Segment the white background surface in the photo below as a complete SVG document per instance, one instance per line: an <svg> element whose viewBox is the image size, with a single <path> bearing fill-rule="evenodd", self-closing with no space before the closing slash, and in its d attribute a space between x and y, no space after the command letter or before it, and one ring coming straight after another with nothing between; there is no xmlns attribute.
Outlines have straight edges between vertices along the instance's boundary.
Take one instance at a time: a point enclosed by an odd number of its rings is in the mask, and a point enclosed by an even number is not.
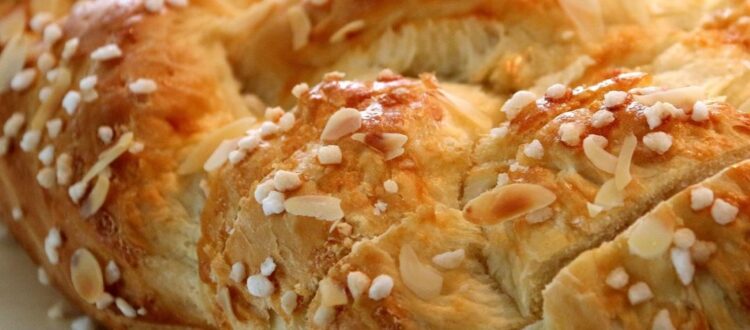
<svg viewBox="0 0 750 330"><path fill-rule="evenodd" d="M47 310L56 303L64 299L51 287L46 287L40 284L37 279L37 269L30 259L8 234L3 237L4 226L0 221L0 263L0 330L45 330L70 329L70 320L52 320L47 317Z"/></svg>

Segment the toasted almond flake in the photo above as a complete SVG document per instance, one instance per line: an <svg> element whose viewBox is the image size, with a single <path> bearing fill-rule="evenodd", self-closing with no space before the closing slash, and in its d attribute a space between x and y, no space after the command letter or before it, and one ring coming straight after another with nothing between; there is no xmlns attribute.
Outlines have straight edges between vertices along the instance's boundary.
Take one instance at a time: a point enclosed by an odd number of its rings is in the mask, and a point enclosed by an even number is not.
<svg viewBox="0 0 750 330"><path fill-rule="evenodd" d="M580 39L588 43L592 43L597 42L604 38L606 28L602 11L601 4L597 1L562 0L559 3L567 17L572 21L576 29L578 35Z"/></svg>
<svg viewBox="0 0 750 330"><path fill-rule="evenodd" d="M671 321L670 314L668 309L660 309L657 313L653 319L651 329L654 330L674 330L676 329Z"/></svg>
<svg viewBox="0 0 750 330"><path fill-rule="evenodd" d="M299 216L313 217L319 220L333 221L340 220L344 215L340 205L341 201L336 197L316 195L310 195L306 196L297 196L284 200L284 208L288 213Z"/></svg>
<svg viewBox="0 0 750 330"><path fill-rule="evenodd" d="M629 275L623 267L617 267L609 273L605 281L607 285L615 289L620 289L624 288L627 284L629 280Z"/></svg>
<svg viewBox="0 0 750 330"><path fill-rule="evenodd" d="M628 244L630 253L646 259L651 259L659 256L667 251L673 240L674 226L673 222L653 214L648 214L637 222L628 237Z"/></svg>
<svg viewBox="0 0 750 330"><path fill-rule="evenodd" d="M106 61L118 58L122 56L122 52L118 45L114 44L108 44L94 50L90 56L92 60L99 61Z"/></svg>
<svg viewBox="0 0 750 330"><path fill-rule="evenodd" d="M373 149L383 153L386 161L396 158L404 153L404 149L403 147L408 140L408 136L398 133L357 133L352 135L352 139L359 142L364 143Z"/></svg>
<svg viewBox="0 0 750 330"><path fill-rule="evenodd" d="M286 314L291 315L297 307L297 302L298 296L295 292L291 290L286 290L281 297L280 302L282 308Z"/></svg>
<svg viewBox="0 0 750 330"><path fill-rule="evenodd" d="M583 140L583 147L584 153L594 166L603 171L611 174L615 173L618 158L611 154L604 149L607 144L607 139L601 135L590 134Z"/></svg>
<svg viewBox="0 0 750 330"><path fill-rule="evenodd" d="M550 207L546 207L526 214L525 219L528 223L540 223L548 220L554 216L554 212Z"/></svg>
<svg viewBox="0 0 750 330"><path fill-rule="evenodd" d="M501 109L501 111L505 113L507 118L510 120L514 119L525 107L535 102L537 96L531 92L522 90L517 92L512 95L512 97L505 102Z"/></svg>
<svg viewBox="0 0 750 330"><path fill-rule="evenodd" d="M686 87L676 88L658 91L644 95L634 95L634 99L640 103L648 106L652 106L658 102L662 102L672 104L680 107L689 108L697 101L704 98L705 91L703 87L697 86L688 86Z"/></svg>
<svg viewBox="0 0 750 330"><path fill-rule="evenodd" d="M389 296L391 292L394 285L393 279L388 275L382 274L374 278L370 286L368 294L369 298L378 301L383 299Z"/></svg>
<svg viewBox="0 0 750 330"><path fill-rule="evenodd" d="M405 245L401 247L399 258L399 269L401 278L405 285L417 296L424 300L428 300L433 298L439 296L442 289L443 279L442 275L432 267L420 261L416 253L410 245Z"/></svg>
<svg viewBox="0 0 750 330"><path fill-rule="evenodd" d="M343 287L334 282L329 276L319 282L319 289L321 297L321 305L323 306L330 307L347 304L348 301L346 293Z"/></svg>
<svg viewBox="0 0 750 330"><path fill-rule="evenodd" d="M590 217L595 217L604 210L604 207L602 206L587 202L587 210Z"/></svg>
<svg viewBox="0 0 750 330"><path fill-rule="evenodd" d="M298 50L307 45L309 41L309 37L312 27L310 20L303 7L298 5L290 8L287 12L287 18L289 22L292 33L292 50Z"/></svg>
<svg viewBox="0 0 750 330"><path fill-rule="evenodd" d="M0 55L0 93L6 92L10 87L11 81L15 75L23 69L25 63L27 51L27 45L25 40L21 34L19 34L10 39L10 41L6 44L5 44Z"/></svg>
<svg viewBox="0 0 750 330"><path fill-rule="evenodd" d="M335 315L335 309L332 307L323 306L319 306L316 310L313 316L313 322L316 326L320 327L324 327L331 323L334 319Z"/></svg>
<svg viewBox="0 0 750 330"><path fill-rule="evenodd" d="M355 132L361 128L361 115L358 110L350 108L341 108L330 117L327 122L321 135L321 140L329 142L335 141L345 136Z"/></svg>
<svg viewBox="0 0 750 330"><path fill-rule="evenodd" d="M621 191L617 189L615 179L610 179L605 182L600 188L597 193L595 197L594 203L607 209L624 205L624 197Z"/></svg>
<svg viewBox="0 0 750 330"><path fill-rule="evenodd" d="M649 300L653 297L653 293L648 285L644 282L638 282L631 286L628 290L628 298L631 305L637 305L641 303Z"/></svg>
<svg viewBox="0 0 750 330"><path fill-rule="evenodd" d="M119 157L128 150L133 141L133 132L127 132L120 136L117 142L111 147L99 154L97 162L86 173L81 181L82 182L88 182L100 173Z"/></svg>
<svg viewBox="0 0 750 330"><path fill-rule="evenodd" d="M83 218L87 218L95 214L103 205L106 199L110 185L110 181L107 175L99 174L93 188L87 198L83 203L81 209L81 215Z"/></svg>
<svg viewBox="0 0 750 330"><path fill-rule="evenodd" d="M230 153L235 150L238 140L239 139L232 139L221 142L211 155L207 158L202 168L207 172L212 172L218 169L226 163L229 158Z"/></svg>
<svg viewBox="0 0 750 330"><path fill-rule="evenodd" d="M209 158L223 141L241 137L256 123L256 119L251 117L246 117L235 121L220 128L209 134L200 141L197 146L193 148L189 154L181 164L178 170L178 174L185 175L195 173L201 169Z"/></svg>
<svg viewBox="0 0 750 330"><path fill-rule="evenodd" d="M623 190L630 182L632 178L630 171L632 159L634 153L637 145L637 139L632 133L625 137L619 154L615 171L615 183L618 190Z"/></svg>
<svg viewBox="0 0 750 330"><path fill-rule="evenodd" d="M726 201L718 197L714 202L711 211L712 218L720 225L725 225L734 221L735 220L739 210L737 207Z"/></svg>
<svg viewBox="0 0 750 330"><path fill-rule="evenodd" d="M432 261L435 264L445 269L454 269L460 266L465 258L465 249L457 249L457 250L445 252L437 255L433 256Z"/></svg>
<svg viewBox="0 0 750 330"><path fill-rule="evenodd" d="M556 200L556 196L553 192L542 186L534 184L520 183L514 183L508 185L497 187L478 196L467 203L463 210L466 219L472 222L483 225L491 225L515 218L524 215L551 205Z"/></svg>
<svg viewBox="0 0 750 330"><path fill-rule="evenodd" d="M64 97L67 92L72 80L71 71L65 68L60 68L55 70L51 70L49 73L56 71L57 73L55 78L52 82L52 91L48 97L43 102L32 118L29 126L34 129L42 129L46 123L59 108Z"/></svg>
<svg viewBox="0 0 750 330"><path fill-rule="evenodd" d="M371 282L370 278L362 272L358 271L354 271L347 274L347 285L350 292L355 301L364 293L367 292L369 286Z"/></svg>
<svg viewBox="0 0 750 330"><path fill-rule="evenodd" d="M360 19L350 22L343 26L333 34L331 36L329 40L330 43L337 43L343 41L349 35L357 32L361 30L365 27L365 21Z"/></svg>
<svg viewBox="0 0 750 330"><path fill-rule="evenodd" d="M104 282L100 266L95 256L87 248L79 248L73 254L70 261L70 271L71 281L75 290L83 300L89 303L95 303L97 299L104 291Z"/></svg>

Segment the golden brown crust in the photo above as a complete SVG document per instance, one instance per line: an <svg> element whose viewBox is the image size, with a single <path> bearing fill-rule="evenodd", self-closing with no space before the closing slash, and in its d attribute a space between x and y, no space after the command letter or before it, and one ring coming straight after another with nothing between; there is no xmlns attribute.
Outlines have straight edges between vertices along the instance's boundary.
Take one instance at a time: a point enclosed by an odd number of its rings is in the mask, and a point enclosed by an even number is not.
<svg viewBox="0 0 750 330"><path fill-rule="evenodd" d="M750 164L746 161L730 167L713 177L686 189L663 202L621 234L617 238L579 256L558 274L555 279L545 290L544 320L547 327L558 329L600 329L617 325L627 328L650 328L657 314L663 309L667 309L671 324L676 328L742 328L748 321L747 287L748 283L747 254L750 247L746 234L748 223L745 211L748 199L747 190ZM691 248L695 270L688 285L682 284L669 249L651 258L643 258L629 251L629 239L638 234L634 228L648 221L650 217L657 217L673 223L675 231L687 228L693 232L698 243ZM723 226L714 220L709 208L696 211L691 206L691 191L701 186L712 190L715 198L721 198L740 208L737 219ZM634 306L628 301L628 286L641 281L645 282L653 292L653 298ZM620 267L628 274L627 286L615 289L606 283L610 272ZM711 244L715 249L704 259L699 260L694 247ZM585 311L587 318L568 318L575 310Z"/></svg>

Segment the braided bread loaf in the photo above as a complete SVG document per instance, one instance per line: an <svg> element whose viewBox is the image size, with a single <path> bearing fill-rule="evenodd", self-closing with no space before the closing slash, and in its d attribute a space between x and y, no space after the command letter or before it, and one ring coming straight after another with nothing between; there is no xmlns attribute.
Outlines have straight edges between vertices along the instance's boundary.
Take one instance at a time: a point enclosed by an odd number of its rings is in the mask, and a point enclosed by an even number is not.
<svg viewBox="0 0 750 330"><path fill-rule="evenodd" d="M502 329L703 328L732 329L748 327L750 274L746 183L750 150L750 116L747 112L749 7L733 1L506 0L395 1L339 0L142 0L56 1L32 0L0 3L0 159L1 211L11 232L63 293L83 311L110 328L471 328Z"/></svg>

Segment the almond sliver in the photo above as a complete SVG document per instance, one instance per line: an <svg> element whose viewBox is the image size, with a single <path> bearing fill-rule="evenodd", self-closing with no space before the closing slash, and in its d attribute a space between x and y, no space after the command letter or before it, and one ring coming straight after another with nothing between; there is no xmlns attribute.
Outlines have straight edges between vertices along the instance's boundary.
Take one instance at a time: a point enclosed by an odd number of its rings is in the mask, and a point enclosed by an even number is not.
<svg viewBox="0 0 750 330"><path fill-rule="evenodd" d="M340 206L341 200L335 197L316 195L310 195L306 196L297 196L289 198L284 201L284 206L286 211L291 214L299 216L313 217L320 220L331 221L335 221L343 218L344 214Z"/></svg>
<svg viewBox="0 0 750 330"><path fill-rule="evenodd" d="M71 281L75 290L83 300L89 303L95 303L97 299L104 293L104 283L101 268L95 256L87 249L82 248L78 248L71 257L70 266L70 271Z"/></svg>
<svg viewBox="0 0 750 330"><path fill-rule="evenodd" d="M360 129L361 125L361 115L358 110L351 108L342 108L334 113L328 120L321 135L321 140L329 142L335 141L345 136L353 133Z"/></svg>
<svg viewBox="0 0 750 330"><path fill-rule="evenodd" d="M524 215L551 205L556 199L556 195L551 191L541 185L522 183L514 183L495 188L481 194L467 203L463 210L464 215L466 219L477 224L484 225L491 225L515 218Z"/></svg>
<svg viewBox="0 0 750 330"><path fill-rule="evenodd" d="M637 143L637 138L633 134L629 134L624 140L618 159L615 172L615 182L618 190L623 190L630 182L632 178L630 170L632 159Z"/></svg>
<svg viewBox="0 0 750 330"><path fill-rule="evenodd" d="M606 145L607 139L598 135L591 134L586 137L583 142L583 147L584 153L594 166L608 173L614 173L617 165L617 157L611 154L604 149Z"/></svg>
<svg viewBox="0 0 750 330"><path fill-rule="evenodd" d="M405 245L401 247L399 258L399 269L401 278L407 288L420 298L424 300L428 300L440 295L443 283L443 278L439 271L428 265L421 262L413 248L409 245Z"/></svg>

